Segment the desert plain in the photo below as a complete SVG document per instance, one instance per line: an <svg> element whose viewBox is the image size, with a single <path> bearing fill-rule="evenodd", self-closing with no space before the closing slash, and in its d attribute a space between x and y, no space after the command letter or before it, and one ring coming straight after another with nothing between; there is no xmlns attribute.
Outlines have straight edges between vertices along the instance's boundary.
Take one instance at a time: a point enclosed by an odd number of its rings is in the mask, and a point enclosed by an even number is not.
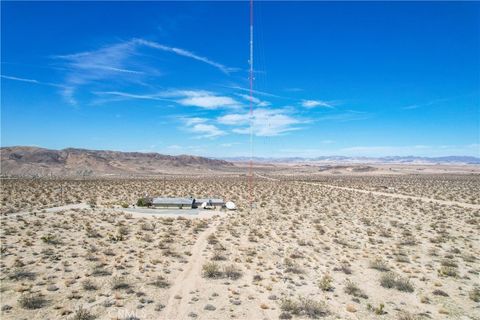
<svg viewBox="0 0 480 320"><path fill-rule="evenodd" d="M276 166L257 166L252 191L243 168L192 176L188 173L150 177L2 178L0 289L2 319L329 319L480 319L480 171L478 167L426 167L401 166L397 168L355 166L321 169L316 166ZM123 210L145 195L219 197L235 202L237 211L218 209L207 216L183 215L137 214ZM254 199L254 207L249 205L250 191Z"/></svg>

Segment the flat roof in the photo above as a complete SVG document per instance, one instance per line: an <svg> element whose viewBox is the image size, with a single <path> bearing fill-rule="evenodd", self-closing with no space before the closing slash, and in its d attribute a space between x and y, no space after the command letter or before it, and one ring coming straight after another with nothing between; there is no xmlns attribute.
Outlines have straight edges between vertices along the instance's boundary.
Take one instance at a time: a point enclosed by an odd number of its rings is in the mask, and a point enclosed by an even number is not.
<svg viewBox="0 0 480 320"><path fill-rule="evenodd" d="M207 202L207 204L210 200L212 203L224 203L224 200L219 198L198 198L200 199L195 199L196 203L200 203Z"/></svg>
<svg viewBox="0 0 480 320"><path fill-rule="evenodd" d="M191 205L193 201L193 199L191 198L169 198L157 197L152 199L152 204L163 204L182 205Z"/></svg>

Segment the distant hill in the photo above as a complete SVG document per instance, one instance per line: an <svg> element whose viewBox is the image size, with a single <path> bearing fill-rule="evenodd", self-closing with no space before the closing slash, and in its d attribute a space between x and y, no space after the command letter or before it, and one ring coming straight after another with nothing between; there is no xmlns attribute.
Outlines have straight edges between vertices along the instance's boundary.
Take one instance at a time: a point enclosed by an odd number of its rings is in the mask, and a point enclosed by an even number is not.
<svg viewBox="0 0 480 320"><path fill-rule="evenodd" d="M480 164L480 158L471 156L456 156L434 157L402 156L378 157L358 157L336 156L322 156L320 157L307 158L299 157L269 158L256 157L251 160L257 163L296 163L321 164L325 163L344 164L386 164L390 163L401 164ZM231 158L222 158L222 159L233 162L245 162L249 161L249 157L233 157Z"/></svg>
<svg viewBox="0 0 480 320"><path fill-rule="evenodd" d="M71 148L60 150L55 150L33 147L18 146L1 148L1 174L11 176L45 176L49 175L62 176L94 176L117 175L152 175L164 173L189 172L226 169L234 165L224 160L212 159L201 157L185 155L173 156L154 153L128 152L77 149Z"/></svg>

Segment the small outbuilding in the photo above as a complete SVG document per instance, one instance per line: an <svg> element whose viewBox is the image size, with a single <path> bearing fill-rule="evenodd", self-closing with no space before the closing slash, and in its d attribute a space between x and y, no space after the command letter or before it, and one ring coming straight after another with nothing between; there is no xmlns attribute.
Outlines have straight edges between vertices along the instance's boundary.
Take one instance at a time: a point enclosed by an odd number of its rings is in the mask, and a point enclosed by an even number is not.
<svg viewBox="0 0 480 320"><path fill-rule="evenodd" d="M194 206L200 207L203 203L206 203L207 206L212 207L223 207L225 204L224 200L220 198L200 198L198 199L194 199L195 201Z"/></svg>

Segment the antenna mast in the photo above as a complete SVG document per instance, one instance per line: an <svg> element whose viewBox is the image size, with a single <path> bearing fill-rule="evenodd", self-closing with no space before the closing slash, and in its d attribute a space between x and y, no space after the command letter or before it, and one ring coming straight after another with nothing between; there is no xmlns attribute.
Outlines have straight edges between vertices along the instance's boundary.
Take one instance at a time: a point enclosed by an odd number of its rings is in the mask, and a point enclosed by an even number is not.
<svg viewBox="0 0 480 320"><path fill-rule="evenodd" d="M253 21L254 23L253 14L253 0L250 0L250 45L249 70L250 92L250 110L249 114L250 126L250 150L249 173L249 178L248 176L249 183L250 203L250 207L253 208L253 120L254 122L253 113L253 83L254 79L253 64Z"/></svg>

